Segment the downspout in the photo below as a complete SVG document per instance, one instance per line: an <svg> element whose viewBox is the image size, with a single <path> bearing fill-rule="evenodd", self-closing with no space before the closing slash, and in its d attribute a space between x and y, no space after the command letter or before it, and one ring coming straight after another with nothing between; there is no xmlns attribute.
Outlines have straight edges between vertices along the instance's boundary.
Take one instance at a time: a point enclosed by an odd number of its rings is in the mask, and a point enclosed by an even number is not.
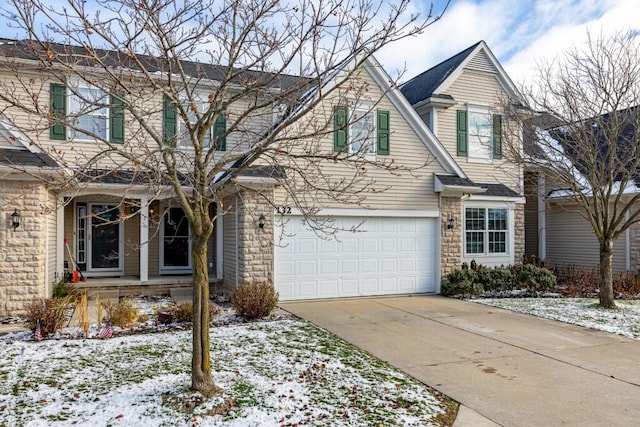
<svg viewBox="0 0 640 427"><path fill-rule="evenodd" d="M538 227L537 233L538 237L538 258L542 260L546 260L546 211L545 188L546 187L544 174L541 172L538 173L537 198Z"/></svg>
<svg viewBox="0 0 640 427"><path fill-rule="evenodd" d="M625 267L626 271L630 271L631 269L631 231L629 226L625 231ZM629 218L629 214L628 210L625 214L625 222L627 222Z"/></svg>

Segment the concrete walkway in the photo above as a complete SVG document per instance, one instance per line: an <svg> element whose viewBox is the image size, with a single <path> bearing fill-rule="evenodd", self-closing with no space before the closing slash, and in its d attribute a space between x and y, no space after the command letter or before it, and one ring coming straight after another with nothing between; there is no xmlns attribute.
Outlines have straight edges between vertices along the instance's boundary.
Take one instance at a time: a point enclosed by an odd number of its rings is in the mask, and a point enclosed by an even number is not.
<svg viewBox="0 0 640 427"><path fill-rule="evenodd" d="M470 426L632 426L640 424L640 341L463 301L435 296L398 297L282 303L281 308L324 328L393 365L463 404L455 427Z"/></svg>

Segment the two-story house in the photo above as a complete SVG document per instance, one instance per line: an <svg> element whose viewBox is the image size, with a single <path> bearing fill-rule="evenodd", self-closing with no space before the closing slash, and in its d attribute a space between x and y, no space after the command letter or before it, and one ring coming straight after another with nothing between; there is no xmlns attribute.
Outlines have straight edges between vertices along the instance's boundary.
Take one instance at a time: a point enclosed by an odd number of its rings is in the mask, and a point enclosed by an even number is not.
<svg viewBox="0 0 640 427"><path fill-rule="evenodd" d="M209 244L209 275L229 292L243 280L267 280L273 283L282 300L439 292L441 276L471 258L488 265L510 264L521 260L524 236L521 170L501 156L501 101L506 95L517 105L517 91L485 43L481 42L396 88L376 59L368 59L350 81L340 81L345 90L332 92L314 107L314 116L300 118L299 128L330 122L332 127L312 145L324 158L304 168L288 168L291 157L275 155L246 170L217 202L215 229ZM77 170L97 146L88 135L103 132L110 143L127 145L132 138L144 138L132 118L111 99L106 109L92 109L90 115L76 114L79 90L88 98L104 99L108 95L93 88L52 81L24 54L22 71L40 82L43 105L55 115L67 115L87 127L84 134L60 125L33 127L35 119L26 112L3 104L4 116L0 122L0 190L4 220L0 225L0 315L21 313L31 297L51 295L51 286L75 260L88 280L85 285L113 289L123 293L164 291L171 286L187 286L191 283L192 261L189 254L191 231L169 185L150 185L143 174L135 175L136 156L105 167ZM344 199L308 192L312 186L297 183L322 178L367 181L366 191ZM155 104L144 124L169 138L179 133L180 123L164 98L151 94L148 101ZM332 223L330 229L353 230L323 236L296 207L302 202L312 205L315 218ZM228 134L224 145L215 148L228 153L245 143L246 133ZM14 61L21 51L13 46L3 50L4 60ZM213 135L226 129L224 117L212 126ZM347 162L330 161L332 156L357 153ZM351 93L353 87L367 87L365 92ZM377 168L377 164L398 165L398 168ZM229 111L227 121L242 111ZM3 79L15 78L5 70Z"/></svg>

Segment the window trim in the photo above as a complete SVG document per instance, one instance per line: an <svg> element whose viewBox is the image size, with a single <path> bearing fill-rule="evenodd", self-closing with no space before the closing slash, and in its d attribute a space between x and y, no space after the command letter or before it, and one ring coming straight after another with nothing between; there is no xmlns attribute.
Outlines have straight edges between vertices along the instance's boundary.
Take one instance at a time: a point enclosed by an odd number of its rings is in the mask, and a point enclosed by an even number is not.
<svg viewBox="0 0 640 427"><path fill-rule="evenodd" d="M465 104L464 108L456 110L456 152L457 156L466 158L468 163L480 163L491 164L495 160L502 160L502 115L489 106L476 104ZM489 139L488 156L481 156L471 154L471 147L472 143L470 130L472 129L471 120L472 114L479 114L488 115L489 119L489 130L490 134ZM474 142L474 146L480 142ZM500 131L497 134L496 130Z"/></svg>
<svg viewBox="0 0 640 427"><path fill-rule="evenodd" d="M354 103L349 106L340 104L333 107L333 150L336 152L345 153L353 159L358 160L364 159L371 161L375 161L378 156L385 156L390 154L391 136L391 115L389 110L378 108L378 106L371 102ZM367 136L364 142L371 148L368 151L354 150L352 138L356 131L358 125L364 121L371 121L371 128L367 130ZM360 113L364 113L360 118L356 115Z"/></svg>
<svg viewBox="0 0 640 427"><path fill-rule="evenodd" d="M185 138L186 128L183 118L176 114L176 123L175 128L176 132L175 137L176 147L179 148L193 151L194 147L191 143L190 138L188 143L186 142L187 138ZM209 129L209 135L208 144L205 144L206 136L201 149L207 151L213 147L213 142L215 138L216 130L221 118L224 118L225 134L227 130L226 119L226 103L222 101L222 115L219 115L216 120ZM198 101L199 108L206 106L209 102L202 97L202 93L193 96L193 99ZM190 106L185 104L189 101L186 96L181 96L181 100L184 107L187 111L190 111ZM226 137L225 137L222 145L215 150L217 151L226 151ZM163 116L164 114L164 106L163 108ZM204 110L200 110L201 114Z"/></svg>
<svg viewBox="0 0 640 427"><path fill-rule="evenodd" d="M360 102L349 108L349 119L347 139L347 153L350 155L354 155L358 154L358 157L371 158L375 159L377 155L377 142L377 131L378 127L377 120L377 109L374 109L370 103ZM362 119L371 117L372 129L368 130L368 134L365 140L366 143L372 147L372 151L353 150L354 125L358 125L366 121ZM364 115L360 119L355 115L359 112L364 112Z"/></svg>
<svg viewBox="0 0 640 427"><path fill-rule="evenodd" d="M66 109L65 114L67 119L73 116L77 119L84 116L88 116L97 117L97 115L88 113L77 115L71 110L76 98L80 103L84 101L76 94L83 89L94 89L99 90L102 94L102 98L108 102L102 102L106 105L103 107L106 111L104 118L105 124L104 128L105 136L102 138L94 138L81 131L69 128L66 133L69 140L81 142L110 141L111 131L111 120L112 116L110 102L110 95L101 88L94 86L83 81L72 81L65 85L68 89L66 95Z"/></svg>
<svg viewBox="0 0 640 427"><path fill-rule="evenodd" d="M481 259L483 263L489 264L493 263L497 265L511 263L513 263L514 245L514 234L515 230L514 223L515 218L514 211L514 207L507 203L482 203L473 202L469 203L464 203L461 208L462 228L461 226L462 238L462 255L464 260ZM467 253L467 246L466 208L485 209L485 224L483 232L485 238L483 244L483 253ZM488 230L488 209L502 209L506 210L506 219L507 223L506 230ZM490 231L504 231L506 236L505 247L506 252L497 252L495 253L489 252L489 243L488 236Z"/></svg>

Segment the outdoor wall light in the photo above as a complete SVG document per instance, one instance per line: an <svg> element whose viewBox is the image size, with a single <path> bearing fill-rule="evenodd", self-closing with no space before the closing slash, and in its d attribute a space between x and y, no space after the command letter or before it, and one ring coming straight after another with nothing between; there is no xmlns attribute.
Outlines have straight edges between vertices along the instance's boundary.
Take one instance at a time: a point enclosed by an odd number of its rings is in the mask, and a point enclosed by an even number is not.
<svg viewBox="0 0 640 427"><path fill-rule="evenodd" d="M450 217L447 224L447 229L453 229L455 224L455 219L452 217Z"/></svg>
<svg viewBox="0 0 640 427"><path fill-rule="evenodd" d="M264 214L260 214L259 218L258 219L258 225L260 229L263 229L265 225L265 218Z"/></svg>
<svg viewBox="0 0 640 427"><path fill-rule="evenodd" d="M18 209L14 209L14 212L11 214L12 220L13 231L15 231L18 226L19 228L20 222L20 213L16 210Z"/></svg>

